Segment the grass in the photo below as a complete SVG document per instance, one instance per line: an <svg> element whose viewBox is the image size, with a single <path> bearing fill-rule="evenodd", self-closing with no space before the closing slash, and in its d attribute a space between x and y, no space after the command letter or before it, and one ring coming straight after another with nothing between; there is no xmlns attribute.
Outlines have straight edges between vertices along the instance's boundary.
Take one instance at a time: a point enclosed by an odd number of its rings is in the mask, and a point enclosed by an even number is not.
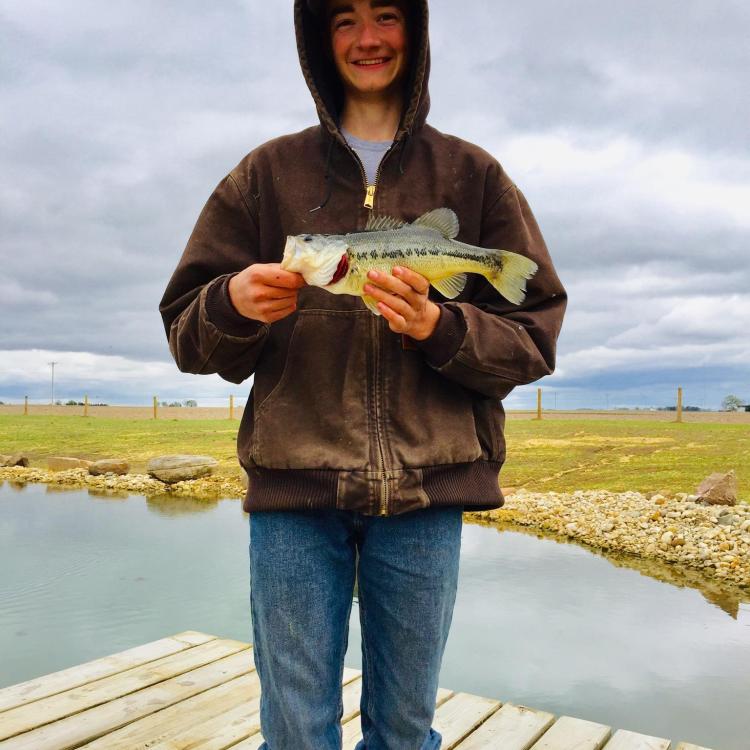
<svg viewBox="0 0 750 750"><path fill-rule="evenodd" d="M741 497L750 498L750 426L741 424L659 422L646 420L576 420L551 421L509 420L506 426L508 459L501 475L502 486L522 487L536 491L566 491L596 489L648 491L693 492L704 478L713 472L735 470Z"/></svg>
<svg viewBox="0 0 750 750"><path fill-rule="evenodd" d="M508 457L500 478L503 487L523 487L535 491L566 491L595 489L649 491L691 492L711 472L736 470L741 499L750 500L750 427L746 424L690 423L608 419L553 420L510 419L506 424ZM80 416L0 415L0 453L26 452L33 466L45 467L47 456L62 455L91 459L119 456L130 460L132 472L144 472L148 459L156 455L181 453L213 455L220 463L219 474L236 478L238 469L235 445L239 422L220 418L206 420L89 418Z"/></svg>

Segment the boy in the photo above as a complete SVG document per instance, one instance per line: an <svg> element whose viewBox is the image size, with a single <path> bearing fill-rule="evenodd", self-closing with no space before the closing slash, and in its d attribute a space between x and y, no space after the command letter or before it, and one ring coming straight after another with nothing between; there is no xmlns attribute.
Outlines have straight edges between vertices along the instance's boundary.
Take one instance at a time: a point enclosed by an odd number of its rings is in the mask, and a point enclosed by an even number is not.
<svg viewBox="0 0 750 750"><path fill-rule="evenodd" d="M457 586L462 511L502 507L497 475L505 457L502 399L515 387L552 373L566 296L525 198L492 157L478 147L427 126L429 59L427 0L388 3L377 0L294 1L295 26L301 66L321 124L255 148L219 185L205 206L160 305L172 354L183 372L217 373L236 384L254 374L254 384L238 435L238 457L251 479L243 507L249 514L254 657L262 689L261 722L265 750L341 748L341 682L355 574L362 634L361 750L437 750L442 738L431 726L442 656L450 625ZM458 299L445 302L420 275L405 268L370 276L368 293L379 301L380 317L373 316L358 298L331 294L278 267L286 235L361 231L373 212L409 221L442 205L457 212L463 242L527 254L540 266L520 307L504 301L484 279L472 276Z"/></svg>

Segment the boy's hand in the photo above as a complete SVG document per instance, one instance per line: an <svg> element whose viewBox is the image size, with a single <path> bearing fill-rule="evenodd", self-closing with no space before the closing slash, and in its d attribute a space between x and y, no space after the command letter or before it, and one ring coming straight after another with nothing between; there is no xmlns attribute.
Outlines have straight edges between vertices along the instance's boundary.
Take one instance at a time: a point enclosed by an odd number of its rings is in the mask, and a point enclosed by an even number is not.
<svg viewBox="0 0 750 750"><path fill-rule="evenodd" d="M229 280L228 290L231 301L237 311L248 318L266 323L272 323L289 315L296 309L298 289L306 284L302 275L281 269L278 263L252 264Z"/></svg>
<svg viewBox="0 0 750 750"><path fill-rule="evenodd" d="M409 269L395 266L391 275L372 270L368 274L369 283L365 285L364 291L378 301L378 308L393 332L405 334L416 340L424 340L434 332L440 317L440 307L428 298L429 281L424 277Z"/></svg>

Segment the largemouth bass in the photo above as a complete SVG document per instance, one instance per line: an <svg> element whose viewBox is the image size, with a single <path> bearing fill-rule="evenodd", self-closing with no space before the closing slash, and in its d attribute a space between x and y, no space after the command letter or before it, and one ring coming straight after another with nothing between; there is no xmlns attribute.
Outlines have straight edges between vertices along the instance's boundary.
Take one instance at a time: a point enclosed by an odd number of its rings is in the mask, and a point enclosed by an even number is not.
<svg viewBox="0 0 750 750"><path fill-rule="evenodd" d="M424 276L438 292L448 299L456 298L465 288L468 273L477 273L485 277L501 295L514 304L521 304L526 294L526 281L537 271L537 263L522 255L505 249L486 249L457 241L459 223L456 214L450 208L438 208L409 223L385 216L371 216L364 231L340 235L300 235L287 237L280 268L300 273L308 284L321 287L332 293L361 296L366 306L376 315L380 315L376 300L364 293L368 272L373 269L388 273L398 264Z"/></svg>

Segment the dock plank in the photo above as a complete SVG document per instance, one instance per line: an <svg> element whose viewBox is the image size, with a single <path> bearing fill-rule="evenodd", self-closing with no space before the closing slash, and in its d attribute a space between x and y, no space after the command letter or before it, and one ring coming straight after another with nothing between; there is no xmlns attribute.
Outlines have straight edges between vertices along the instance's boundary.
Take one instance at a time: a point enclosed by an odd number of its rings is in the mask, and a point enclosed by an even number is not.
<svg viewBox="0 0 750 750"><path fill-rule="evenodd" d="M442 736L441 748L445 750L452 750L502 706L500 701L462 692L455 694L436 710L433 726Z"/></svg>
<svg viewBox="0 0 750 750"><path fill-rule="evenodd" d="M604 750L668 750L671 746L670 740L641 734L627 730L622 729L618 729L607 744L604 746Z"/></svg>
<svg viewBox="0 0 750 750"><path fill-rule="evenodd" d="M146 686L158 683L247 648L247 644L238 641L215 639L204 644L187 649L137 667L80 686L3 712L0 727L0 740L9 738L44 724L53 722L141 689Z"/></svg>
<svg viewBox="0 0 750 750"><path fill-rule="evenodd" d="M260 728L260 684L254 665L252 645L195 631L184 632L0 690L0 750L258 750L264 741ZM554 717L551 713L476 695L439 688L433 725L443 736L442 750L671 750L671 741L622 729L612 732L609 726L569 716ZM352 750L361 738L360 706L362 685L362 671L345 667L342 680L342 736L344 750ZM682 740L674 750L711 750Z"/></svg>
<svg viewBox="0 0 750 750"><path fill-rule="evenodd" d="M561 716L542 736L532 747L532 750L600 750L611 735L611 727L591 721L568 716Z"/></svg>
<svg viewBox="0 0 750 750"><path fill-rule="evenodd" d="M149 750L155 743L164 742L195 726L211 720L225 712L229 713L238 707L248 707L260 694L260 683L255 670L179 702L156 713L145 716L82 746L81 750ZM242 736L247 736L258 729L252 729Z"/></svg>
<svg viewBox="0 0 750 750"><path fill-rule="evenodd" d="M243 650L167 680L37 728L0 743L1 750L70 750L107 734L139 718L156 712L248 672L252 669L251 649L245 644Z"/></svg>
<svg viewBox="0 0 750 750"><path fill-rule="evenodd" d="M506 703L494 713L465 740L457 746L457 750L528 750L554 721L554 715L549 713L510 703Z"/></svg>
<svg viewBox="0 0 750 750"><path fill-rule="evenodd" d="M93 681L117 674L147 663L216 639L216 636L200 633L196 631L186 631L172 636L141 645L113 654L4 688L0 689L0 713L80 686Z"/></svg>

